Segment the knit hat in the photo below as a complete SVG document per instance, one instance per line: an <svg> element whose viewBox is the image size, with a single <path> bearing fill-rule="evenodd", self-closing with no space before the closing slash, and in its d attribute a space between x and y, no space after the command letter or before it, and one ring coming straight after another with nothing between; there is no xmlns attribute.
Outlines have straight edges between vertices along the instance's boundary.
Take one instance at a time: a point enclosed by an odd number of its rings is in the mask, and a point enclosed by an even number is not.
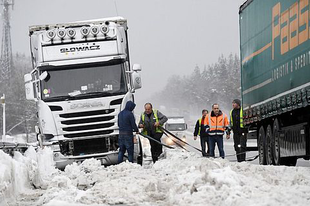
<svg viewBox="0 0 310 206"><path fill-rule="evenodd" d="M234 99L232 103L235 103L239 105L240 107L241 105L241 101L238 99Z"/></svg>

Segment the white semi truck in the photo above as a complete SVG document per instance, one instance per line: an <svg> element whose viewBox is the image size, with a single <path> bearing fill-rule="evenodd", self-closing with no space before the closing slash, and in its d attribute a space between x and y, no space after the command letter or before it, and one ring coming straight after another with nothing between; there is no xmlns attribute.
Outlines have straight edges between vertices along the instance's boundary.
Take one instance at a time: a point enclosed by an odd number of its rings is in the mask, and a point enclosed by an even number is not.
<svg viewBox="0 0 310 206"><path fill-rule="evenodd" d="M118 114L125 106L127 101L134 100L135 90L141 88L141 80L139 72L141 68L139 64L130 65L127 30L127 20L121 17L110 18L70 23L31 26L29 30L33 70L24 76L26 93L26 99L35 101L37 106L38 124L36 130L40 146L51 146L54 152L54 159L58 168L62 168L75 161L80 162L87 158L94 157L101 160L102 164L116 164L118 152ZM135 150L135 158L140 164L143 156L139 140Z"/></svg>

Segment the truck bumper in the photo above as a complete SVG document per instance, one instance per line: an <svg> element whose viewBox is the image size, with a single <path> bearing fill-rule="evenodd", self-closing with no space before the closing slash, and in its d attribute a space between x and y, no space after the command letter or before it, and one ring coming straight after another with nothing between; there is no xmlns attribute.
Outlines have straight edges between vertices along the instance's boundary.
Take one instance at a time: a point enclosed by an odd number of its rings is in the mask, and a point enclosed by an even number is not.
<svg viewBox="0 0 310 206"><path fill-rule="evenodd" d="M54 160L57 168L63 170L66 166L75 162L78 163L80 163L87 159L94 158L101 161L101 164L106 166L114 164L117 164L118 160L118 151L114 151L106 153L94 154L89 155L71 156L65 156L60 153L61 152L55 151L54 152Z"/></svg>

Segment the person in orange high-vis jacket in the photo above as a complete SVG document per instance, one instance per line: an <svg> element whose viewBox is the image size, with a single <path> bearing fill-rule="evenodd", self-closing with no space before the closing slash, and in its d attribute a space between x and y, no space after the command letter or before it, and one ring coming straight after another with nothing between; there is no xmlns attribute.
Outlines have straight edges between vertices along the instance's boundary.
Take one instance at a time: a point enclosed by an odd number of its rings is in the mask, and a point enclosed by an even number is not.
<svg viewBox="0 0 310 206"><path fill-rule="evenodd" d="M223 142L223 137L226 130L226 134L227 132L226 138L229 139L230 137L229 126L229 122L226 114L223 113L219 108L219 104L213 104L212 107L212 111L210 115L208 115L207 121L209 138L210 156L214 158L215 143L217 143L218 149L221 157L224 158L225 156Z"/></svg>

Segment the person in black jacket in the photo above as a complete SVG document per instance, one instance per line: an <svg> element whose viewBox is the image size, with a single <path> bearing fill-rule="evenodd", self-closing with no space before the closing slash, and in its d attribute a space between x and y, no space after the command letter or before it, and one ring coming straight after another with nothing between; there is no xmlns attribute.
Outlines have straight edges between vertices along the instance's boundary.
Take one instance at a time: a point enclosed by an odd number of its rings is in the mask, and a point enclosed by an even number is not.
<svg viewBox="0 0 310 206"><path fill-rule="evenodd" d="M206 123L207 119L206 119L208 112L209 111L205 109L203 110L202 111L202 116L201 118L197 120L194 132L194 140L198 139L197 138L197 135L200 136L200 141L201 145L202 155L206 157L207 156L209 156L209 137L207 132ZM207 153L206 150L206 143L207 145Z"/></svg>
<svg viewBox="0 0 310 206"><path fill-rule="evenodd" d="M118 163L122 163L124 156L124 154L127 150L129 162L133 162L134 147L133 136L133 132L134 132L138 133L139 131L137 125L136 126L134 115L132 111L133 111L136 105L134 102L130 101L129 100L126 104L125 109L120 112L118 116L119 136L118 140L119 146Z"/></svg>
<svg viewBox="0 0 310 206"><path fill-rule="evenodd" d="M243 125L243 113L241 105L241 101L239 99L235 99L234 101L233 99L232 105L233 109L230 112L230 126L233 131L234 146L236 153L238 163L239 162L245 161L246 155L246 144L247 140L246 135L246 130Z"/></svg>

